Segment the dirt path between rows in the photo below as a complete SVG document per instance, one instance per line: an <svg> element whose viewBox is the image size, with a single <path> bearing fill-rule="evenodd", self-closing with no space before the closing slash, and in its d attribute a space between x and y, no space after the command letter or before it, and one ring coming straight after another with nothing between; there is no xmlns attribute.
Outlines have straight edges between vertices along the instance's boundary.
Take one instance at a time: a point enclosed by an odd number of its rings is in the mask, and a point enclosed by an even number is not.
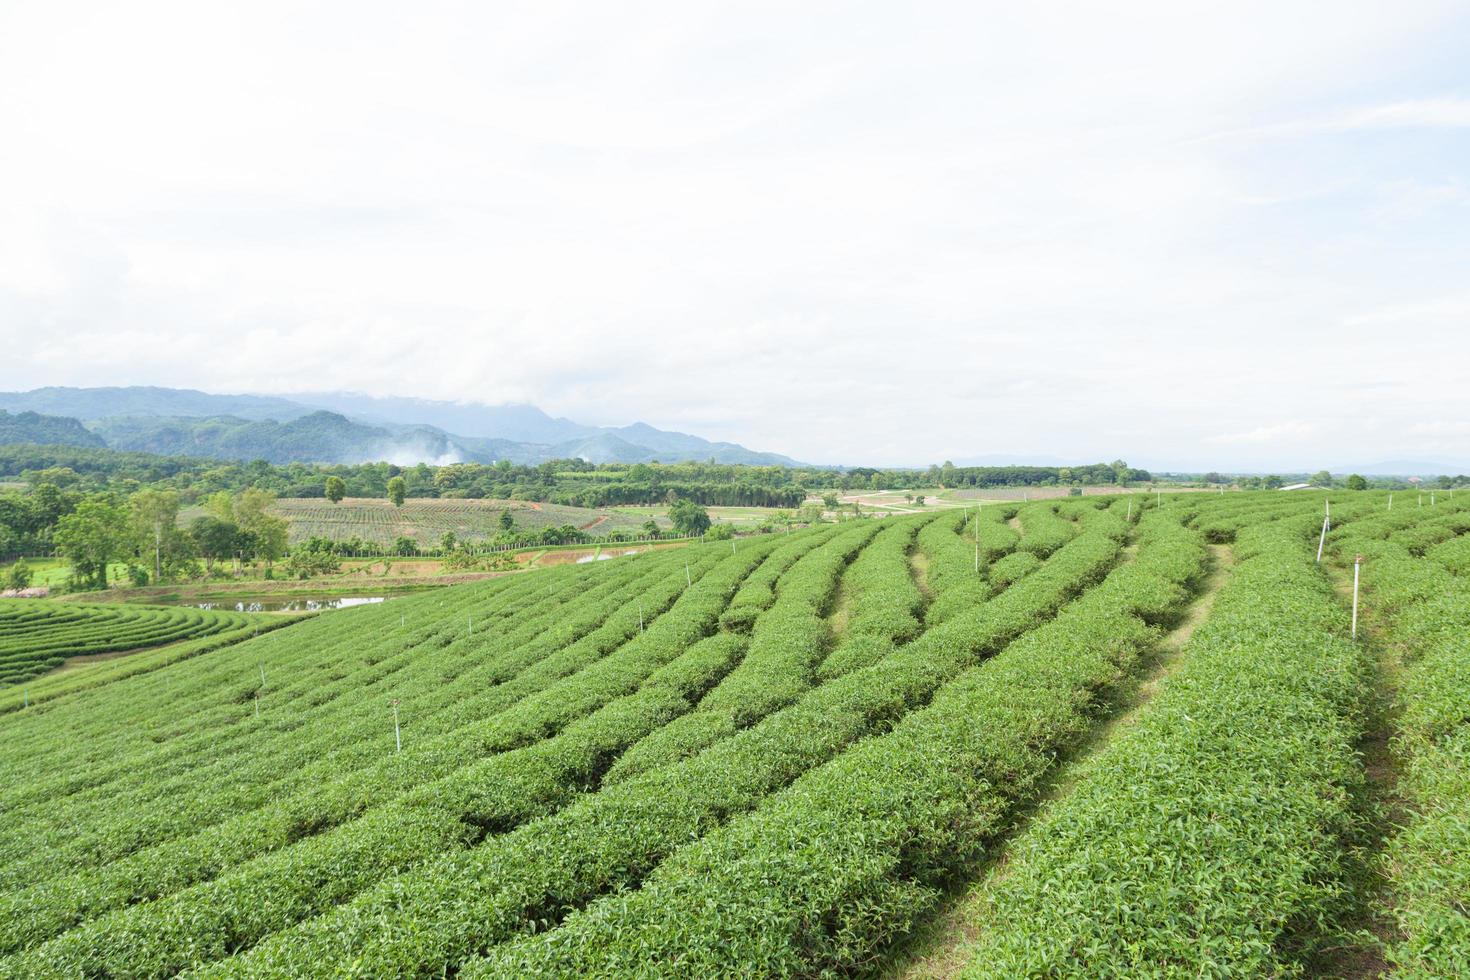
<svg viewBox="0 0 1470 980"><path fill-rule="evenodd" d="M1384 864L1387 843L1409 819L1406 802L1398 790L1399 775L1403 762L1393 750L1393 737L1398 729L1398 691L1402 651L1379 635L1381 628L1372 609L1360 607L1359 631L1371 683L1363 738L1358 747L1368 783L1363 808L1368 816L1363 849L1350 880L1354 890L1347 928L1354 935L1308 963L1308 975L1355 980L1387 976L1391 970L1382 950L1396 939L1396 924L1388 910L1394 906L1389 868ZM1352 607L1352 570L1324 563L1324 571L1331 579L1343 605Z"/></svg>
<svg viewBox="0 0 1470 980"><path fill-rule="evenodd" d="M1136 686L1122 690L1115 699L1129 707L1102 724L1084 746L1070 755L1050 786L1028 810L1033 816L1050 801L1064 796L1074 785L1079 764L1095 754L1123 728L1133 724L1180 662L1183 649L1199 625L1206 620L1235 563L1229 546L1210 544L1211 563L1203 582L1178 623L1162 638L1137 672ZM1003 872L1010 856L1012 842L1019 838L1032 816L1020 821L978 877L950 899L907 945L896 951L883 976L890 978L944 978L956 976L970 960L970 949L978 936L976 906L982 900L984 884Z"/></svg>

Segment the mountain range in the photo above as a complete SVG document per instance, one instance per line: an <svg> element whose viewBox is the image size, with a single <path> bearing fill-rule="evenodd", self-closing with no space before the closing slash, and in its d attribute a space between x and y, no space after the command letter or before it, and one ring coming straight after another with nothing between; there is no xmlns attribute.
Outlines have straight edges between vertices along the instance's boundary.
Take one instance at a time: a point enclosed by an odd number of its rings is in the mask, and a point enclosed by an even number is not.
<svg viewBox="0 0 1470 980"><path fill-rule="evenodd" d="M245 394L221 395L192 390L154 387L46 388L22 392L0 392L0 412L11 413L0 419L0 443L47 442L236 460L263 458L274 463L298 462L353 463L382 460L400 464L465 462L534 464L553 459L580 458L596 463L670 462L692 460L755 465L800 465L788 457L638 423L620 427L597 427L551 416L530 405L483 405L333 392L309 393L287 397Z"/></svg>

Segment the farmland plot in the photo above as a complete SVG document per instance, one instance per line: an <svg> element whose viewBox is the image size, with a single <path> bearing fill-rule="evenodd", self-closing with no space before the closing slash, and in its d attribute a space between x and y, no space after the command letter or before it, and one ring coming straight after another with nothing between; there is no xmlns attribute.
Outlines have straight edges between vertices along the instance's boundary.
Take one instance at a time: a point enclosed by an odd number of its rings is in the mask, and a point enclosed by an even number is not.
<svg viewBox="0 0 1470 980"><path fill-rule="evenodd" d="M1322 496L1246 494L1074 498L941 509L539 571L351 609L1 714L0 766L36 775L0 784L0 976L869 975L901 967L910 938L944 921L950 895L976 893L949 963L981 975L1287 975L1308 971L1345 909L1362 898L1350 866L1375 824L1361 806L1364 771L1356 750L1372 680L1331 563L1364 551L1385 570L1366 595L1374 627L1428 640L1413 681L1427 710L1403 715L1421 818L1393 845L1405 865L1436 869L1395 884L1401 937L1385 955L1418 975L1440 975L1464 937L1452 886L1464 868L1443 849L1460 827L1457 728L1457 631L1467 610L1457 541L1470 524L1454 511L1389 515L1375 493L1333 502L1337 525L1318 566ZM1167 676L1156 676L1160 639L1198 602L1213 546L1235 558ZM1118 726L1107 723L1144 680L1159 691ZM1053 786L1063 786L1034 822L1020 819Z"/></svg>

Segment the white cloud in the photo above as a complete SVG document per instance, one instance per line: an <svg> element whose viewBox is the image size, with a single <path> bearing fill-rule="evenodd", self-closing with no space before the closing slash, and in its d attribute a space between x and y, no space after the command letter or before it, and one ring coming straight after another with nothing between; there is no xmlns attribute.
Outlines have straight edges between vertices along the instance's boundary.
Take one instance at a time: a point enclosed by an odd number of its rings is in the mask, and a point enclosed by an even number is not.
<svg viewBox="0 0 1470 980"><path fill-rule="evenodd" d="M278 392L334 387L441 398L526 402L592 422L646 421L820 461L916 462L1004 452L1215 465L1276 464L1303 449L1280 419L1300 420L1328 452L1404 455L1395 441L1415 418L1464 416L1462 278L1470 253L1463 189L1466 13L1453 4L1288 4L1027 7L949 3L923 9L761 4L316 5L56 2L0 10L0 344L0 385L146 383ZM1292 140L1201 139L1200 133L1283 132ZM1354 412L1384 424L1366 446Z"/></svg>
<svg viewBox="0 0 1470 980"><path fill-rule="evenodd" d="M1206 440L1212 443L1224 445L1252 445L1282 443L1295 443L1313 434L1317 427L1310 423L1299 421L1289 421L1271 425L1261 426L1242 432L1235 432L1213 436Z"/></svg>

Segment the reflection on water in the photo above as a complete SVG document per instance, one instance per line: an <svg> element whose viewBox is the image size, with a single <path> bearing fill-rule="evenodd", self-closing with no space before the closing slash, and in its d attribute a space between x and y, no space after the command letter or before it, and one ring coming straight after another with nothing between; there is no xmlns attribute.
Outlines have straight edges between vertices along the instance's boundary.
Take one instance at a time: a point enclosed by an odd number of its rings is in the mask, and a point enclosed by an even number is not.
<svg viewBox="0 0 1470 980"><path fill-rule="evenodd" d="M246 612L314 612L384 602L385 596L355 596L349 597L284 599L280 598L249 597L235 601L218 601L191 604L201 609Z"/></svg>
<svg viewBox="0 0 1470 980"><path fill-rule="evenodd" d="M585 555L576 559L577 564L589 563L595 561L609 560L617 556L616 554L607 552L602 552L595 555ZM623 553L625 556L638 554L638 550L628 550Z"/></svg>

